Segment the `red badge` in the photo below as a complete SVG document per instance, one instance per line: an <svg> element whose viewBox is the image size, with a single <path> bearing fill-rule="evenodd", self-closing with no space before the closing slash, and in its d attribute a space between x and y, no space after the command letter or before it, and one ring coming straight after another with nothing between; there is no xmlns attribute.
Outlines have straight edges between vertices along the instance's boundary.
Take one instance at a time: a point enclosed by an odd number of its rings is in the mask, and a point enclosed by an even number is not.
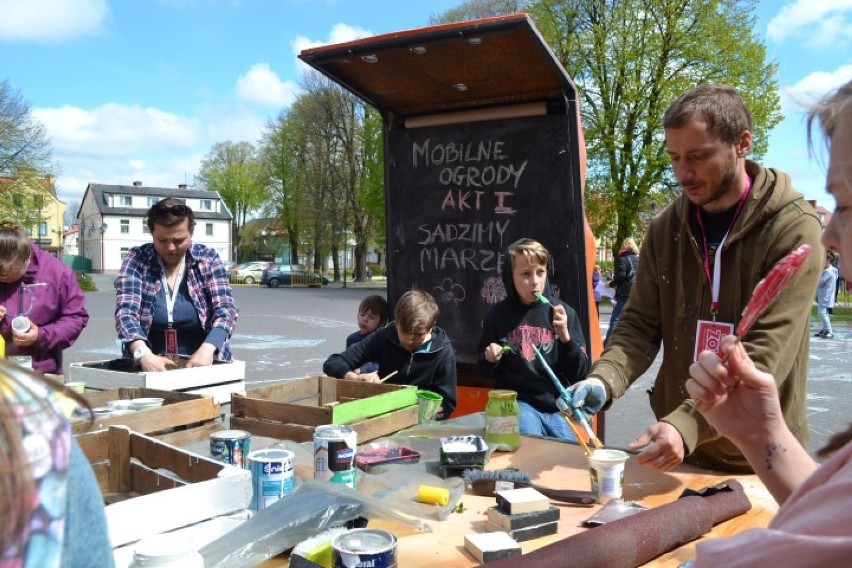
<svg viewBox="0 0 852 568"><path fill-rule="evenodd" d="M726 335L733 334L734 330L733 324L721 322L715 322L704 320L698 320L697 327L694 360L698 360L698 355L703 351L707 350L712 351L721 357L721 340Z"/></svg>
<svg viewBox="0 0 852 568"><path fill-rule="evenodd" d="M166 354L177 355L178 353L178 348L177 333L176 329L170 329L165 329L165 346Z"/></svg>

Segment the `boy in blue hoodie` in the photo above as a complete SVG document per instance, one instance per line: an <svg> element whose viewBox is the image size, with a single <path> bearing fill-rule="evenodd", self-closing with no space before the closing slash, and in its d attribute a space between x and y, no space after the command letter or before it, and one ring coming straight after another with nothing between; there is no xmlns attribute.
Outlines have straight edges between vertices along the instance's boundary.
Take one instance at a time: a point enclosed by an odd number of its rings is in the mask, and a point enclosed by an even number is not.
<svg viewBox="0 0 852 568"><path fill-rule="evenodd" d="M571 307L553 296L547 277L550 255L544 246L532 239L521 239L509 246L502 275L508 298L491 307L486 315L479 344L478 369L484 374L494 378L498 388L517 391L520 410L520 433L574 440L573 434L555 404L559 394L551 379L535 355L532 345L536 346L562 384L566 388L584 377L589 367L585 341L577 314ZM541 302L535 295L536 291L548 299L553 307Z"/></svg>

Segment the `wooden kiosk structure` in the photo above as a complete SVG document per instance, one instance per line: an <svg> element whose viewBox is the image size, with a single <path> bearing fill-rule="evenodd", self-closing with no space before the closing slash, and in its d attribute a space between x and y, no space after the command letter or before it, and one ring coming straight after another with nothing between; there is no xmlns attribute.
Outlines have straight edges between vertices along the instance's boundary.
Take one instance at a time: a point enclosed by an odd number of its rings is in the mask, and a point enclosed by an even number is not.
<svg viewBox="0 0 852 568"><path fill-rule="evenodd" d="M389 303L393 306L404 292L415 287L429 291L440 304L439 325L448 332L456 349L459 381L459 403L456 415L483 409L493 381L476 373L477 346L486 310L506 295L500 274L506 247L523 236L541 241L554 256L549 278L556 294L578 312L592 357L601 351L601 339L590 285L595 243L582 211L585 153L575 85L525 13L398 32L302 51L300 58L380 111L384 125L386 217Z"/></svg>

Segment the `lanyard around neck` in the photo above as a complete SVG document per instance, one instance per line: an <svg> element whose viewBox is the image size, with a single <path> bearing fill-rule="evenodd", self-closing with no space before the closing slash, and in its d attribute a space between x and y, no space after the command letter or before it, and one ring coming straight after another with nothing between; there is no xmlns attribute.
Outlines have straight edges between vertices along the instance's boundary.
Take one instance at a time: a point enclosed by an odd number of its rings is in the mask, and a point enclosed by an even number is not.
<svg viewBox="0 0 852 568"><path fill-rule="evenodd" d="M701 215L701 207L696 207L696 219L699 229L701 230L703 242L703 268L706 275L711 284L711 311L714 321L718 308L721 277L721 255L723 247L731 230L743 208L751 189L751 181L750 177L746 176L746 185L745 190L740 198L736 209L728 227L723 237L716 250L714 261L713 272L711 277L709 263L709 253L706 233Z"/></svg>
<svg viewBox="0 0 852 568"><path fill-rule="evenodd" d="M165 294L167 315L167 322L170 328L173 323L174 308L180 285L182 280L185 267L185 256L183 256L180 261L177 275L175 281L174 290L170 291L168 284L165 267L161 260L160 260L163 271L162 279L164 294Z"/></svg>

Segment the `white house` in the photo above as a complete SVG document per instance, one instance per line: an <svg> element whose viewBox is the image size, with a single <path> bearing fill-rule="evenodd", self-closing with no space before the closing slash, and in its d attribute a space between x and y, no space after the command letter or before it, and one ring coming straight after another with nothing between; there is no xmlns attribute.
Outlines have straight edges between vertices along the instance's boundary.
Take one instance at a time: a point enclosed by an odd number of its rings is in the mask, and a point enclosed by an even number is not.
<svg viewBox="0 0 852 568"><path fill-rule="evenodd" d="M170 197L179 199L193 210L196 222L193 240L216 250L224 262L231 260L233 216L217 192L192 189L181 183L177 188L144 187L140 181L135 181L132 186L89 183L77 214L80 229L79 244L79 254L91 260L93 272L110 273L117 272L131 247L151 242L152 238L145 221L145 216L149 208L163 198Z"/></svg>
<svg viewBox="0 0 852 568"><path fill-rule="evenodd" d="M74 256L79 255L79 225L76 224L72 227L63 233L63 249L64 255Z"/></svg>

